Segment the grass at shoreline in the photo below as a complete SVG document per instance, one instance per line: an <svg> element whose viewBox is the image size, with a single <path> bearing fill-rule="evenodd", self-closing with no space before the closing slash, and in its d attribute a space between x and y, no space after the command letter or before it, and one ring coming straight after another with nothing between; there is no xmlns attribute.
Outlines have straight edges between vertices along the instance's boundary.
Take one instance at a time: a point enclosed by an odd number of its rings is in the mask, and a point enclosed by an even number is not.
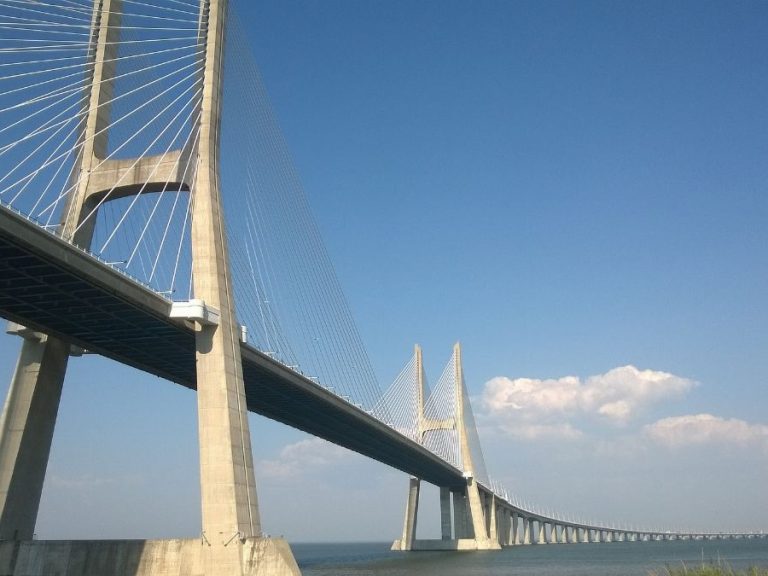
<svg viewBox="0 0 768 576"><path fill-rule="evenodd" d="M649 576L768 576L768 568L764 567L751 567L745 570L736 571L728 566L718 565L706 565L691 567L684 565L680 567L667 567L663 570L649 572Z"/></svg>

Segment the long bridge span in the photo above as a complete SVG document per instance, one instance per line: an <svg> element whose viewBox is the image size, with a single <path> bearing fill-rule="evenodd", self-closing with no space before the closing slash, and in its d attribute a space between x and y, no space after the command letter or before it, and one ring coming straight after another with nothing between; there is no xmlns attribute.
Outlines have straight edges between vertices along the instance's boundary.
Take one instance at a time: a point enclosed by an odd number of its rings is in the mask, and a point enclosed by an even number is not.
<svg viewBox="0 0 768 576"><path fill-rule="evenodd" d="M12 329L28 339L50 334L69 342L75 347L99 354L192 389L196 389L194 320L172 317L173 301L5 206L0 206L0 315L12 321ZM405 472L412 477L441 487L444 493L462 493L467 483L466 471L457 467L391 425L306 376L244 342L240 342L247 409L349 449ZM540 544L703 539L766 538L764 533L686 532L642 530L579 523L525 509L511 502L506 492L478 482L486 532L487 543L477 537L457 520L457 506L442 505L446 519L443 540L431 541L417 540L414 528L417 510L417 502L409 502L403 538L394 543L398 548L431 550Z"/></svg>
<svg viewBox="0 0 768 576"><path fill-rule="evenodd" d="M381 393L269 107L255 67L225 0L10 0L0 3L0 314L11 322L8 330L24 340L0 423L0 570L15 576L111 576L284 576L300 573L287 542L264 536L260 520L247 411L255 412L357 452L410 475L402 532L391 546L397 550L498 550L502 546L686 539L765 538L763 533L678 533L586 524L524 508L488 476L466 387L459 344L434 388L427 388L419 347L394 384ZM158 541L55 543L32 540L68 358L84 349L197 390L202 522L199 539ZM440 487L440 539L426 540L416 537L421 482ZM314 363L325 385L296 367ZM291 302L279 313L277 299ZM286 335L293 325L300 336Z"/></svg>

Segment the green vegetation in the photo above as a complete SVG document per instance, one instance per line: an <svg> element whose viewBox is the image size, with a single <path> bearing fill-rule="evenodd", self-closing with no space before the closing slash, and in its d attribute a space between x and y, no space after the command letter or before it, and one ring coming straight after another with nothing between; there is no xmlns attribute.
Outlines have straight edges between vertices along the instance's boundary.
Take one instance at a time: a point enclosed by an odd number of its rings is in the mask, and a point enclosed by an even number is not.
<svg viewBox="0 0 768 576"><path fill-rule="evenodd" d="M684 564L679 567L668 567L662 571L654 571L649 573L649 576L768 576L768 568L764 567L753 567L740 571L736 571L727 565L715 564L705 564L694 567L689 567Z"/></svg>

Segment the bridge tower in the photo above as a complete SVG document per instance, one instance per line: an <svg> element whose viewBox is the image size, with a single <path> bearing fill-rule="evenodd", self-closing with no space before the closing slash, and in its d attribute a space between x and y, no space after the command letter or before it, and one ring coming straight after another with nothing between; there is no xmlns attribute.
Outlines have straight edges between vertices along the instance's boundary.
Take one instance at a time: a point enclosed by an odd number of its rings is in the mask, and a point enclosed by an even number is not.
<svg viewBox="0 0 768 576"><path fill-rule="evenodd" d="M455 404L455 414L450 418L437 420L429 418L425 412L425 399L426 391L424 379L421 348L417 345L415 349L415 367L417 378L417 438L423 445L426 433L438 430L455 430L457 434L462 470L466 484L460 488L440 486L441 540L416 540L416 530L421 479L412 477L409 481L409 489L402 538L393 542L392 549L404 551L419 550L492 550L501 548L496 533L496 524L494 495L481 488L474 475L473 457L465 414L468 398L464 383L460 343L455 343L453 353L453 373Z"/></svg>
<svg viewBox="0 0 768 576"><path fill-rule="evenodd" d="M143 548L159 562L137 558L138 575L166 574L168 561L187 567L187 573L201 576L250 575L280 576L300 573L287 544L283 540L262 538L239 344L220 188L219 154L224 45L227 19L227 0L201 0L199 24L202 84L198 140L193 149L179 150L157 157L106 159L116 57L121 31L122 0L94 0L91 24L86 113L79 132L79 152L73 176L77 183L63 210L59 231L62 237L87 250L92 242L99 205L106 201L169 189L193 194L191 239L194 297L209 309L218 311L218 323L197 323L195 332L202 522L200 539L176 541L173 559L156 553L173 547L148 540ZM12 324L9 330L25 338L0 421L0 540L23 542L32 540L70 348L67 342ZM183 169L192 154L193 175ZM98 554L98 541L86 552ZM136 550L126 542L126 550Z"/></svg>

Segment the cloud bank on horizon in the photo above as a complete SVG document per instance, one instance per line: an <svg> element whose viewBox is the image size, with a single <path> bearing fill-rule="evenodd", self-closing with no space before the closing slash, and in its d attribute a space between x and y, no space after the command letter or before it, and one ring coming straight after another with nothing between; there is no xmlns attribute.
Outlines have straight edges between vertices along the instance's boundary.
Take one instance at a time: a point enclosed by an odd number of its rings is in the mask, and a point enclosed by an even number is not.
<svg viewBox="0 0 768 576"><path fill-rule="evenodd" d="M584 427L608 426L613 430L630 428L652 409L675 400L680 400L700 384L693 380L666 372L626 365L583 379L575 376L547 379L495 377L486 382L480 400L480 410L488 428L505 436L525 441L554 439L563 440L577 440L589 437ZM768 425L759 424L702 413L665 417L642 426L639 430L639 436L669 449L708 444L732 444L761 446L768 450Z"/></svg>

